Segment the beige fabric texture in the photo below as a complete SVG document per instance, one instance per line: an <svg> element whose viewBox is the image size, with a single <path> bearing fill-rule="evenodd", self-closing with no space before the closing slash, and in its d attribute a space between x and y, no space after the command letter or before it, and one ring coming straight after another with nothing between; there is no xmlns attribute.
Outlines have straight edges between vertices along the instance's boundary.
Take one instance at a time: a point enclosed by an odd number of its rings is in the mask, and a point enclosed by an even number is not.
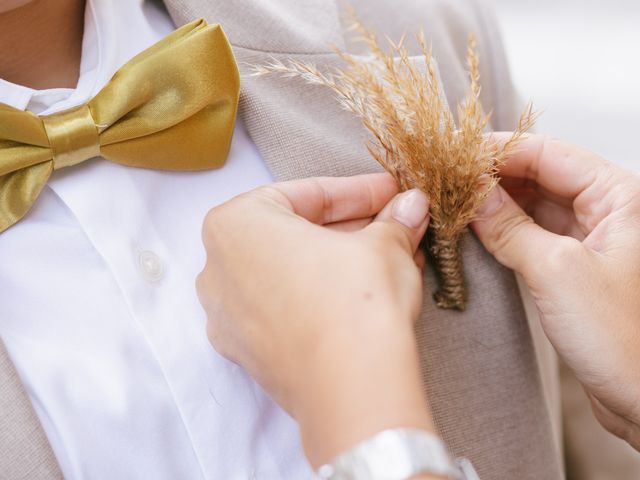
<svg viewBox="0 0 640 480"><path fill-rule="evenodd" d="M62 478L57 462L35 412L5 349L4 343L0 339L0 480L33 480L56 479Z"/></svg>
<svg viewBox="0 0 640 480"><path fill-rule="evenodd" d="M562 479L558 452L554 444L549 412L543 394L532 341L513 273L499 266L471 234L465 234L462 245L470 296L466 313L437 310L430 296L436 282L429 268L425 276L426 299L416 330L421 352L425 390L433 410L437 426L452 452L472 459L482 479ZM244 77L239 114L277 181L321 175L334 176L379 171L380 167L370 158L363 144L367 138L358 120L339 108L332 94L323 88L305 85L298 80ZM397 39L403 32L424 29L431 39L449 104L454 106L464 94L468 84L464 66L467 35L472 31L477 35L483 76L483 105L494 112L492 128L499 130L512 129L516 118L516 102L501 45L492 21L475 1L417 0L359 0L351 2L368 25ZM233 45L241 67L246 73L247 65L267 62L270 57L304 59L326 69L338 61L327 45L333 43L356 52L358 46L345 37L345 27L335 0L167 0L167 6L178 26L198 17L222 24ZM20 412L3 417L0 446L10 442L17 455L0 457L0 472L13 472L8 478L55 478L59 475L50 451L4 351L0 349L0 400Z"/></svg>

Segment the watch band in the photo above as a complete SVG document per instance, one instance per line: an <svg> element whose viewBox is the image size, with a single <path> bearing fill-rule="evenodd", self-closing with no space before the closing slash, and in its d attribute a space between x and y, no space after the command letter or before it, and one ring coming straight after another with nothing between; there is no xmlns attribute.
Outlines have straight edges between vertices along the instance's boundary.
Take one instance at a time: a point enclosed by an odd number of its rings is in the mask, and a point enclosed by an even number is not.
<svg viewBox="0 0 640 480"><path fill-rule="evenodd" d="M423 430L402 428L386 430L363 442L337 457L331 462L321 467L316 474L319 480L405 480L421 474L430 474L456 480L479 480L469 460L463 459L452 460L443 443L436 435Z"/></svg>

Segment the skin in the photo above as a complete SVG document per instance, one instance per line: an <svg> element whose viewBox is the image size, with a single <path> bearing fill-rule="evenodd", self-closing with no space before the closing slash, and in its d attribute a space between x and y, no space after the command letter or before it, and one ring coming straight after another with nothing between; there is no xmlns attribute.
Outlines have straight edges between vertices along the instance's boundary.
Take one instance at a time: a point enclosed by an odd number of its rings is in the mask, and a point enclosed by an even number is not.
<svg viewBox="0 0 640 480"><path fill-rule="evenodd" d="M61 88L72 88L76 86L79 74L84 23L84 14L85 0L0 0L0 46L0 78L10 82L36 89Z"/></svg>
<svg viewBox="0 0 640 480"><path fill-rule="evenodd" d="M613 164L586 150L544 136L528 136L519 147L519 153L509 160L502 170L504 189L498 190L488 201L473 227L483 244L504 265L517 271L524 277L535 299L544 331L561 357L575 373L592 403L594 413L604 427L640 450L640 283L640 177ZM505 135L497 135L496 140L504 142Z"/></svg>
<svg viewBox="0 0 640 480"><path fill-rule="evenodd" d="M410 228L393 214L398 197L389 176L377 175L339 179L313 179L273 185L240 196L208 213L202 234L209 259L196 284L208 317L208 332L212 345L223 355L242 366L297 419L308 458L314 468L385 428L410 426L433 430L433 419L422 395L413 327L422 297L419 269L423 262L415 252L424 227ZM502 168L503 184L484 204L472 226L481 242L502 264L521 273L533 293L544 330L562 359L573 369L592 402L596 416L603 426L640 450L640 275L640 178L587 151L546 137L528 135ZM509 135L495 134L494 141L503 142ZM405 209L420 210L420 205L407 203Z"/></svg>
<svg viewBox="0 0 640 480"><path fill-rule="evenodd" d="M395 204L385 205L398 190L388 175L371 175L352 178L327 178L281 184L256 190L210 212L205 221L204 236L209 256L204 273L198 277L198 290L210 316L208 335L220 353L243 365L300 423L302 437L309 459L314 466L383 429L401 425L434 430L421 387L413 325L420 309L422 256L413 257L427 226L428 203L423 193L414 190L398 199ZM356 344L366 344L368 348L353 348Z"/></svg>

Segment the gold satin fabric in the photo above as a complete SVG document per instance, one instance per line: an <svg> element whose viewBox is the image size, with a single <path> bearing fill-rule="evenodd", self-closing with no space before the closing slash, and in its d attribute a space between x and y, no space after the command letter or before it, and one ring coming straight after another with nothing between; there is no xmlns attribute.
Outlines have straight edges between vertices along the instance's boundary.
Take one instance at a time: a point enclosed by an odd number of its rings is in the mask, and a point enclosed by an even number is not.
<svg viewBox="0 0 640 480"><path fill-rule="evenodd" d="M54 170L75 165L83 161L100 155L100 141L98 131L88 105L81 106L55 115L44 117L42 119L48 139L53 158L53 166Z"/></svg>
<svg viewBox="0 0 640 480"><path fill-rule="evenodd" d="M23 217L36 199L54 169L65 168L100 155L109 160L129 166L171 170L200 170L220 167L224 164L230 145L236 116L239 93L239 74L231 48L220 25L209 25L203 20L197 20L180 28L135 57L118 71L104 88L86 105L45 117L0 104L0 233Z"/></svg>

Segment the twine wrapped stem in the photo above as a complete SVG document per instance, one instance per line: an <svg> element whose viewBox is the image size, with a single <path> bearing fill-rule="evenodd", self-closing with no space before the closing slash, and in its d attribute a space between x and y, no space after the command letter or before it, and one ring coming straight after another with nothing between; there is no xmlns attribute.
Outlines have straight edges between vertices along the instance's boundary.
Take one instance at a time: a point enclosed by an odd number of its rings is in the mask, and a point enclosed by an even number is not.
<svg viewBox="0 0 640 480"><path fill-rule="evenodd" d="M433 297L438 308L464 310L466 305L466 290L462 264L459 247L459 235L449 238L438 235L437 232L429 236L428 240L429 244L429 251L433 258L435 269L440 279L440 285L438 290L434 293Z"/></svg>

